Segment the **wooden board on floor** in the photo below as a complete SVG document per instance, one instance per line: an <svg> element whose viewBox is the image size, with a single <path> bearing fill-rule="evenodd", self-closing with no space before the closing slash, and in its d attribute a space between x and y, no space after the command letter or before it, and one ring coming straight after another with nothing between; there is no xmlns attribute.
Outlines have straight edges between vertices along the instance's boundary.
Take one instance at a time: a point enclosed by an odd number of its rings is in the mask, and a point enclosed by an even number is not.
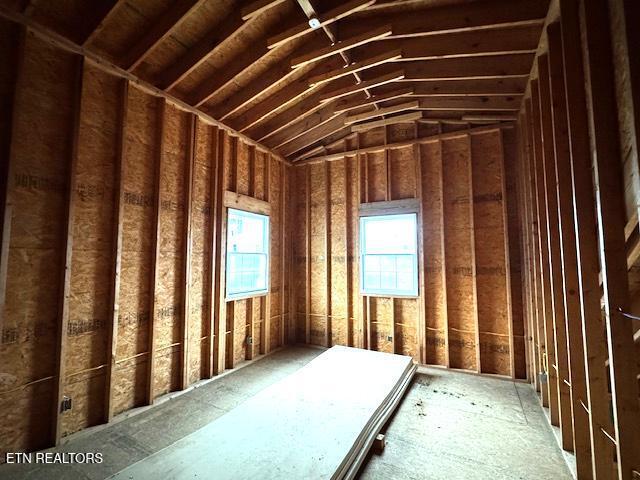
<svg viewBox="0 0 640 480"><path fill-rule="evenodd" d="M212 423L158 453L116 474L113 478L180 478L207 477L213 471L219 479L244 478L291 478L322 479L353 478L377 434L401 398L416 369L410 357L339 346L334 346L293 374L267 388Z"/></svg>

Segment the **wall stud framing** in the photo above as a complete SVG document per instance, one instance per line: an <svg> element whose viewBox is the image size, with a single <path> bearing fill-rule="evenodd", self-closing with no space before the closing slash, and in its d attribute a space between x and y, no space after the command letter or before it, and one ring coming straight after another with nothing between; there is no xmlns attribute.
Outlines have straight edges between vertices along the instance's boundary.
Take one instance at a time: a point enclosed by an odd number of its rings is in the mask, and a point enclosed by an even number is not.
<svg viewBox="0 0 640 480"><path fill-rule="evenodd" d="M23 66L25 58L26 28L20 26L17 34L18 38L14 62L16 72L10 93L12 97L11 110L5 113L11 117L11 127L6 130L7 142L6 161L2 163L0 175L4 177L0 180L0 199L2 206L0 229L2 228L0 240L0 336L3 331L4 325L7 282L9 250L12 222L13 210L9 193L9 180L12 176L15 153L14 137L12 131L17 118L17 110L15 106L17 99L17 93L23 74Z"/></svg>
<svg viewBox="0 0 640 480"><path fill-rule="evenodd" d="M331 197L330 180L329 163L324 161L325 193L325 220L324 237L323 241L324 245L325 261L325 323L326 327L325 332L325 346L328 348L332 346L331 303L331 263L332 259L331 254L330 236L331 220Z"/></svg>
<svg viewBox="0 0 640 480"><path fill-rule="evenodd" d="M534 337L537 355L537 374L542 375L545 371L544 361L546 344L543 332L544 314L544 304L541 278L539 244L540 246L539 233L537 191L535 181L535 152L539 146L534 140L533 104L531 99L526 99L525 104L525 126L527 137L528 155L524 160L525 180L527 187L527 203L529 214L530 236L530 264L533 287L532 308L534 315L535 326ZM538 386L541 393L541 401L543 406L548 406L548 386L544 384L540 375L538 379ZM535 85L535 81L532 81L532 99Z"/></svg>
<svg viewBox="0 0 640 480"><path fill-rule="evenodd" d="M187 148L187 161L186 184L184 201L185 207L183 231L184 252L183 265L183 290L182 294L183 300L182 324L181 329L182 333L181 382L181 387L184 391L188 386L189 380L189 327L191 310L190 301L191 273L192 241L192 227L193 193L195 153L197 138L197 116L193 114L189 114L189 126Z"/></svg>
<svg viewBox="0 0 640 480"><path fill-rule="evenodd" d="M209 236L208 240L210 252L209 259L209 274L207 280L207 301L208 309L207 313L208 331L209 336L207 346L207 363L206 368L207 378L214 377L215 351L216 339L215 324L216 308L218 296L216 294L216 287L219 287L216 282L216 263L217 265L216 253L218 250L217 233L218 227L217 217L219 197L219 185L220 167L219 156L220 152L219 147L219 136L217 127L211 125L211 143L209 152L211 157L210 174L210 221Z"/></svg>
<svg viewBox="0 0 640 480"><path fill-rule="evenodd" d="M115 170L114 216L112 252L113 266L111 277L111 291L110 295L111 307L111 314L108 329L108 352L105 389L105 422L110 422L114 414L114 380L116 364L117 341L119 317L119 307L122 247L124 208L124 184L126 157L126 143L127 127L128 105L130 82L125 79L121 81L121 101L118 114L118 134Z"/></svg>
<svg viewBox="0 0 640 480"><path fill-rule="evenodd" d="M217 158L218 172L216 186L216 212L214 217L216 221L216 244L220 253L215 260L215 289L214 293L217 304L214 309L217 313L217 320L215 324L215 334L217 342L217 351L214 357L214 374L216 375L224 372L226 355L226 320L227 316L225 294L225 283L226 231L227 209L223 204L226 174L228 166L224 146L226 134L223 130L217 129L218 138L217 143L218 151Z"/></svg>
<svg viewBox="0 0 640 480"><path fill-rule="evenodd" d="M546 210L546 219L549 280L550 286L552 316L552 340L555 348L554 360L549 366L551 370L555 370L558 395L558 419L561 430L562 446L565 450L572 451L572 428L569 386L564 382L569 380L567 358L567 350L564 302L562 282L561 257L558 227L558 212L554 163L554 152L550 97L549 68L548 53L538 57L538 64L541 128L543 143L542 156L543 170L542 174L544 191L543 197Z"/></svg>
<svg viewBox="0 0 640 480"><path fill-rule="evenodd" d="M252 360L255 355L255 336L254 303L253 297L251 297L246 299L246 311L247 313L246 324L245 347L246 351L245 360ZM255 174L256 152L254 146L249 146L248 153L249 172L248 177L249 185L248 196L253 197L255 196Z"/></svg>
<svg viewBox="0 0 640 480"><path fill-rule="evenodd" d="M66 375L67 347L67 334L69 319L69 302L71 286L71 278L74 231L76 178L78 159L78 145L82 104L84 72L84 58L76 55L75 62L75 70L73 108L69 153L69 163L67 168L66 199L67 208L65 214L64 227L62 239L62 254L60 297L58 304L58 312L56 342L56 354L54 390L53 398L54 402L53 407L52 444L58 445L62 436L62 411L61 406L64 394Z"/></svg>
<svg viewBox="0 0 640 480"><path fill-rule="evenodd" d="M629 292L624 230L626 221L623 195L624 189L618 132L610 125L617 125L617 118L608 9L605 3L584 1L580 2L584 34L583 51L589 133L592 141L598 229L605 323L607 333L614 433L616 450L618 477L626 480L634 477L633 471L640 471L640 410L638 399L637 363L631 322L620 313L629 311Z"/></svg>
<svg viewBox="0 0 640 480"><path fill-rule="evenodd" d="M286 207L287 203L285 199L288 193L286 177L286 168L284 164L280 164L280 183L281 187L280 194L280 277L280 338L280 346L284 346L286 341L286 324L287 316L285 312L285 305L286 261L286 227L288 219L286 213Z"/></svg>
<svg viewBox="0 0 640 480"><path fill-rule="evenodd" d="M359 152L360 146L360 133L356 133L355 139L356 143L355 164L356 170L355 174L356 196L356 213L354 239L355 240L354 251L354 272L353 276L354 280L355 296L356 302L354 314L355 315L354 324L358 326L358 336L357 343L354 334L353 345L362 348L366 348L365 335L365 324L363 306L363 301L360 292L360 223L358 215L359 210L359 206L362 201L362 157Z"/></svg>
<svg viewBox="0 0 640 480"><path fill-rule="evenodd" d="M349 160L345 156L344 163L344 174L343 178L344 184L344 209L345 215L344 228L343 232L345 249L344 258L344 269L345 273L344 280L344 287L346 294L345 316L346 336L346 346L353 346L353 325L351 320L352 314L351 302L352 300L351 279L353 273L350 266L350 255L351 249L350 240L349 215L351 203L350 201L349 174ZM344 150L346 150L346 141L344 144Z"/></svg>
<svg viewBox="0 0 640 480"><path fill-rule="evenodd" d="M501 188L502 202L502 216L504 232L505 270L506 305L508 326L510 361L510 376L515 379L515 359L512 304L511 271L510 262L510 243L508 227L508 220L507 185L505 163L504 140L503 132L501 130L498 134L500 139L499 143L500 155L499 154L500 162Z"/></svg>
<svg viewBox="0 0 640 480"><path fill-rule="evenodd" d="M422 161L421 148L419 144L414 144L413 151L415 170L415 183L416 181L415 197L419 200L418 221L418 260L419 296L417 300L418 306L417 311L418 315L417 322L419 357L421 363L427 364L426 351L427 351L425 321L425 314L426 310L425 303L426 294L425 287L425 260L424 237L424 210L423 205L422 174ZM418 123L414 122L413 128L414 138L418 139Z"/></svg>
<svg viewBox="0 0 640 480"><path fill-rule="evenodd" d="M305 343L311 343L311 319L310 315L311 309L311 210L310 206L311 198L311 167L307 166L305 169L305 220L306 236L305 241L306 261L305 302L306 309L305 316Z"/></svg>
<svg viewBox="0 0 640 480"><path fill-rule="evenodd" d="M555 349L553 335L553 312L551 294L548 241L548 237L546 214L546 209L544 201L544 168L542 158L542 141L540 117L540 98L537 79L531 83L533 103L532 101L532 122L534 138L534 178L538 226L538 240L537 251L540 268L539 273L542 304L542 326L545 348L543 352L544 370L547 376L547 398L552 426L559 426L558 406L557 373L551 366L555 364Z"/></svg>
<svg viewBox="0 0 640 480"><path fill-rule="evenodd" d="M261 342L260 351L261 354L268 354L271 350L271 287L272 273L271 269L272 265L271 257L272 257L271 239L269 239L269 255L268 253L269 262L267 266L268 276L268 292L263 298L263 307L262 311L263 317L263 328L261 329L263 337L263 341ZM267 155L265 158L265 168L264 172L265 180L265 202L271 202L271 156ZM269 234L271 237L271 230Z"/></svg>
<svg viewBox="0 0 640 480"><path fill-rule="evenodd" d="M469 131L466 136L468 156L468 178L469 218L471 265L472 277L473 313L473 317L475 332L475 348L476 370L478 373L482 373L481 353L480 344L480 330L478 310L477 282L476 263L474 207L473 182L473 163L471 143L471 134Z"/></svg>
<svg viewBox="0 0 640 480"><path fill-rule="evenodd" d="M155 338L158 308L157 287L159 281L158 268L158 260L160 256L160 227L161 183L165 158L165 142L164 138L166 106L166 99L159 97L156 101L156 156L155 169L153 215L152 224L153 234L151 240L150 284L150 299L149 303L150 313L150 319L148 328L149 336L148 344L149 356L148 361L146 403L149 405L153 404L155 396L154 390L156 345Z"/></svg>
<svg viewBox="0 0 640 480"><path fill-rule="evenodd" d="M589 478L592 473L589 421L588 414L582 405L587 403L585 381L583 335L580 317L579 285L574 224L575 220L573 206L570 158L571 154L568 133L564 72L560 23L550 24L547 29L549 60L549 70L555 155L555 177L560 229L560 244L565 305L566 330L569 366L568 370L571 398L571 409L573 421L573 444L576 460L576 466L579 478Z"/></svg>

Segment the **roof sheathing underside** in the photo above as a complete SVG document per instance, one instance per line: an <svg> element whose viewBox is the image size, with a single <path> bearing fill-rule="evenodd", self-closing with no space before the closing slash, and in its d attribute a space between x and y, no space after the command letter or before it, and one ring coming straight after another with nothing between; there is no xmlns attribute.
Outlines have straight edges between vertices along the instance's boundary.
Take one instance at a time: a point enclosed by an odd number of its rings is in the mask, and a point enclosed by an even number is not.
<svg viewBox="0 0 640 480"><path fill-rule="evenodd" d="M345 1L309 0L98 0L89 3L84 0L4 0L0 3L25 15L195 107L292 160L301 159L355 133L380 124L427 122L488 123L513 120L519 109L548 8L549 0L351 0ZM306 26L310 10L323 22L323 27L293 36L290 29ZM252 9L267 6L251 15Z"/></svg>

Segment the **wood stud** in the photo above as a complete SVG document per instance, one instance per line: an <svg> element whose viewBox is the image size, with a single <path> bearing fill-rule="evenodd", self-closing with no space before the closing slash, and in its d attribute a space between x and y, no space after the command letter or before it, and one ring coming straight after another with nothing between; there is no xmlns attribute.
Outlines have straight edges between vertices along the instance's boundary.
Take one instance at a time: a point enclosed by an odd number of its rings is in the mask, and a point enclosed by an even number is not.
<svg viewBox="0 0 640 480"><path fill-rule="evenodd" d="M114 199L114 217L112 250L113 267L111 279L111 291L110 295L111 307L111 315L108 327L108 352L105 389L105 422L110 422L114 414L114 391L119 315L119 307L122 247L124 207L124 183L126 156L126 147L127 125L129 93L129 80L121 80L121 94L118 116L118 134L114 181L115 188Z"/></svg>

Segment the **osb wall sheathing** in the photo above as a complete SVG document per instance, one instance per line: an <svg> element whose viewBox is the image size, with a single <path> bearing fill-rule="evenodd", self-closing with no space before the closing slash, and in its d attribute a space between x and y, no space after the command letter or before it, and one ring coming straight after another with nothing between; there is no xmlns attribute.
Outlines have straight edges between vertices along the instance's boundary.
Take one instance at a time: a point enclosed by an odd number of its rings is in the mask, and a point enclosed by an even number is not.
<svg viewBox="0 0 640 480"><path fill-rule="evenodd" d="M505 200L507 207L507 224L509 244L509 254L511 311L514 358L514 367L517 378L527 378L527 360L525 352L525 324L523 300L522 266L521 262L519 238L519 223L518 214L520 206L518 204L519 198L517 192L517 142L515 130L504 130L502 134L504 159L503 163L506 194Z"/></svg>
<svg viewBox="0 0 640 480"><path fill-rule="evenodd" d="M294 224L298 226L293 233L295 264L294 277L298 340L304 342L309 329L309 342L327 346L327 329L331 330L330 343L360 346L368 341L373 349L410 355L417 361L492 374L512 376L512 357L515 363L513 375L521 379L526 376L524 365L524 334L522 322L520 282L509 282L511 275L519 276L519 262L510 262L515 253L519 253L515 205L506 199L513 198L514 182L503 173L504 162L512 162L514 137L510 130L495 129L478 134L463 133L405 147L361 154L295 167L293 175L295 203ZM422 236L424 259L424 313L419 298L362 297L359 293L358 260L358 203L408 199L419 198L422 208ZM443 126L406 124L380 128L351 137L332 151L348 150L436 135L444 131ZM345 309L349 310L348 322L344 322ZM509 231L516 240L509 241Z"/></svg>
<svg viewBox="0 0 640 480"><path fill-rule="evenodd" d="M470 202L473 194L471 188L471 154L468 136L442 140L444 200L444 224L447 306L450 367L473 370L478 370L476 350L477 346L476 339L477 330L476 319L477 298L475 289L473 217Z"/></svg>
<svg viewBox="0 0 640 480"><path fill-rule="evenodd" d="M510 314L507 277L507 256L504 248L495 248L505 239L506 231L504 213L503 182L503 161L501 131L471 136L471 146L473 185L473 200L476 282L478 302L478 322L482 367L482 371L489 373L506 373L510 371Z"/></svg>
<svg viewBox="0 0 640 480"><path fill-rule="evenodd" d="M73 82L60 82L59 78L74 79L75 57L59 51L28 34L25 41L23 62L16 87L11 152L12 159L7 198L12 217L8 239L9 244L2 343L0 351L0 453L8 448L21 449L44 447L50 434L56 350L56 336L62 261L64 217L70 130Z"/></svg>
<svg viewBox="0 0 640 480"><path fill-rule="evenodd" d="M120 94L118 80L88 65L85 71L82 96L83 100L78 145L78 160L76 176L74 239L74 254L72 258L70 311L66 365L67 377L65 393L73 399L74 407L63 418L63 431L70 432L100 423L104 409L105 369L107 354L106 331L109 325L110 307L110 284L104 280L111 276L114 209L114 188L117 138L118 134L118 109L115 100Z"/></svg>
<svg viewBox="0 0 640 480"><path fill-rule="evenodd" d="M156 103L154 98L135 88L130 88L126 101L127 117L124 141L123 176L124 200L121 206L123 210L121 260L121 275L119 297L119 316L116 345L116 357L114 407L115 414L143 404L145 396L145 375L149 358L142 354L148 351L148 327L150 319L150 278L155 159Z"/></svg>
<svg viewBox="0 0 640 480"><path fill-rule="evenodd" d="M21 44L21 30L2 21L0 31L0 50L22 53L15 58L17 68L4 70L0 79L3 131L3 151L8 152L9 171L5 211L9 217L3 232L8 262L2 265L2 342L0 346L0 462L7 451L34 450L52 445L57 364L58 336L62 305L68 306L68 326L61 335L64 344L62 394L72 398L72 408L60 414L61 436L104 422L108 415L106 398L111 398L114 415L147 403L160 395L208 377L219 343L212 340L211 311L217 322L218 298L213 296L212 267L213 201L218 171L231 172L224 187L272 202L271 329L270 348L280 347L289 312L288 295L280 296L289 289L287 252L282 256L282 234L290 217L282 214L282 191L290 171L277 158L257 150L252 158L244 141L149 94L130 84L124 99L124 81L92 63L58 49L29 33ZM260 343L268 304L265 296L253 300L255 354L270 350ZM115 366L109 377L114 299L111 294L117 254L120 258L120 286L115 295L119 310L115 332ZM246 359L246 329L238 328L229 335L235 340L229 353L236 362ZM66 245L70 245L69 294L65 302L61 289ZM247 319L246 300L228 308L241 326ZM74 143L77 149L73 192L68 193ZM65 229L67 211L72 211L69 243ZM80 105L77 134L73 127L76 102ZM121 231L121 248L114 241L116 232ZM190 189L188 184L191 161L194 169ZM187 229L187 211L191 211L191 229ZM118 197L122 222L118 230ZM117 166L122 173L120 193ZM122 158L118 153L122 133ZM155 368L150 379L150 360Z"/></svg>
<svg viewBox="0 0 640 480"><path fill-rule="evenodd" d="M167 105L164 117L164 152L161 171L159 193L160 203L158 223L162 234L159 238L159 253L156 263L157 272L155 334L155 380L154 391L157 396L179 388L181 355L183 298L184 291L182 286L186 280L184 276L184 232L186 217L185 193L187 177L186 170L189 160L186 155L189 130L189 119L187 114ZM156 112L152 111L148 113L151 119L157 118ZM149 178L153 181L153 171L148 171ZM149 134L154 134L152 129Z"/></svg>

